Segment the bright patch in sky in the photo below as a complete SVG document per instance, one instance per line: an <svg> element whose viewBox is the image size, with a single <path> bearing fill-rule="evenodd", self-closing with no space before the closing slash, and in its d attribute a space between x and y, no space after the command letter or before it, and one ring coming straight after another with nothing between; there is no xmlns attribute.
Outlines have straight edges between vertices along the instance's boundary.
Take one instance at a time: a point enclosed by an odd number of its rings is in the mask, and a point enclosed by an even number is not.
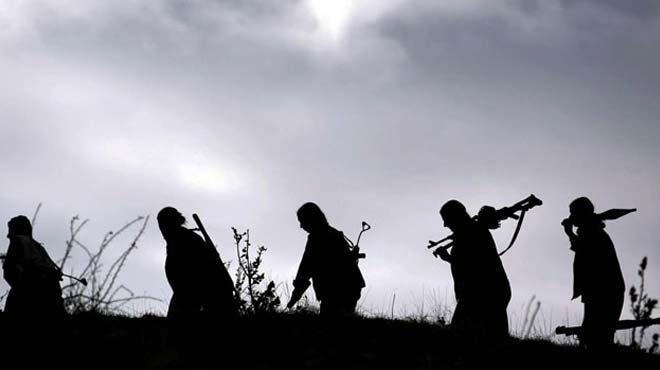
<svg viewBox="0 0 660 370"><path fill-rule="evenodd" d="M177 166L177 172L180 180L184 186L197 191L201 191L209 193L228 193L236 191L240 188L240 182L238 176L235 172L204 160L199 159L197 160L190 160Z"/></svg>
<svg viewBox="0 0 660 370"><path fill-rule="evenodd" d="M314 16L319 24L320 31L331 38L335 40L339 39L342 35L347 25L353 10L353 0L310 0L309 5Z"/></svg>

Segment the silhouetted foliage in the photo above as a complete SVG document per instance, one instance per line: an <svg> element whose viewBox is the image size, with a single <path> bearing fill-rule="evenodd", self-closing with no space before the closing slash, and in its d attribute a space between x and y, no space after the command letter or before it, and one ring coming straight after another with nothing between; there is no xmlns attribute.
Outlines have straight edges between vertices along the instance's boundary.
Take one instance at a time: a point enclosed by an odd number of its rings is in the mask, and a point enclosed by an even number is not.
<svg viewBox="0 0 660 370"><path fill-rule="evenodd" d="M88 219L81 221L79 216L74 216L70 222L70 235L66 243L66 247L63 258L57 262L63 272L75 248L82 250L87 258L87 262L82 271L76 273L72 268L69 274L88 281L86 286L72 279L62 287L64 303L68 313L73 314L88 312L99 312L111 314L123 313L122 307L132 301L142 299L158 300L153 297L136 295L124 284L117 285L117 280L129 256L138 246L138 242L145 230L149 217L140 216L125 224L117 230L107 232L97 250L93 250L79 240L78 236L84 226L88 223ZM131 229L135 225L139 229L129 244L115 260L111 261L108 269L104 270L106 262L103 258L111 243L119 236Z"/></svg>
<svg viewBox="0 0 660 370"><path fill-rule="evenodd" d="M253 313L271 313L277 310L281 302L276 290L276 284L272 280L264 287L265 274L260 270L263 259L263 255L268 249L263 246L256 247L256 254L252 258L249 253L254 252L250 238L249 229L244 232L239 232L236 228L232 227L233 235L235 243L238 264L235 276L235 288L238 295L239 310L244 314Z"/></svg>
<svg viewBox="0 0 660 370"><path fill-rule="evenodd" d="M650 319L653 311L657 307L658 303L657 299L650 298L645 290L645 274L648 262L647 257L644 257L641 262L637 273L640 278L639 290L634 286L631 287L629 291L629 295L631 303L631 310L635 319L640 320L645 320ZM645 334L646 327L641 327L637 333L637 328L632 329L631 341L630 345L635 348L642 348ZM651 351L655 351L657 348L658 333L653 337L655 346Z"/></svg>
<svg viewBox="0 0 660 370"><path fill-rule="evenodd" d="M72 277L66 277L62 287L63 298L66 311L70 314L75 314L87 312L100 312L108 314L120 314L125 312L121 309L129 302L141 299L159 300L153 297L144 295L136 295L124 284L117 285L117 280L129 256L138 246L138 242L145 230L149 217L140 216L128 222L115 231L110 231L106 233L97 250L93 250L77 238L79 234L90 219L81 220L77 215L70 220L69 229L69 234L63 256L57 263L61 271L66 273ZM107 262L104 258L105 253L112 242L119 236L131 229L136 224L139 228L129 245L118 257L110 262L107 271L103 269ZM72 267L67 273L65 269L76 249L81 250L87 259L85 264L81 271L77 273ZM31 224L35 225L42 203L39 203L31 219ZM7 296L7 291L0 296L0 305ZM81 280L89 283L86 285L82 284Z"/></svg>
<svg viewBox="0 0 660 370"><path fill-rule="evenodd" d="M530 337L535 329L535 324L536 318L540 310L541 306L541 302L537 300L534 294L526 306L525 314L521 334L523 338L530 338ZM533 311L532 310L532 305L535 303Z"/></svg>
<svg viewBox="0 0 660 370"><path fill-rule="evenodd" d="M659 347L659 342L660 334L656 333L652 336L652 343L649 349L649 353L656 353L658 350L660 346Z"/></svg>

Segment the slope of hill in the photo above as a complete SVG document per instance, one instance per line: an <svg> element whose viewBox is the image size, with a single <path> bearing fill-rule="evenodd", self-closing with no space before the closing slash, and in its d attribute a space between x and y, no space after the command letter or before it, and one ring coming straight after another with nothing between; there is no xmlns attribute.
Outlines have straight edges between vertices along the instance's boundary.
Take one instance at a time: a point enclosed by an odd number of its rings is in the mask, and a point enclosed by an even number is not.
<svg viewBox="0 0 660 370"><path fill-rule="evenodd" d="M302 314L275 314L241 319L232 325L187 325L177 337L164 318L156 317L131 318L102 316L82 316L69 318L63 328L52 328L35 336L32 328L18 332L28 337L29 344L20 344L7 328L10 323L0 319L0 347L3 351L3 364L13 364L2 369L27 368L30 361L38 361L43 367L99 369L399 369L465 369L472 368L539 369L593 368L606 364L609 368L621 366L643 369L660 369L660 357L618 347L605 354L591 355L576 347L558 345L543 341L512 339L506 344L478 343L462 340L451 331L440 326L395 320L357 318L339 321L328 321L314 315Z"/></svg>

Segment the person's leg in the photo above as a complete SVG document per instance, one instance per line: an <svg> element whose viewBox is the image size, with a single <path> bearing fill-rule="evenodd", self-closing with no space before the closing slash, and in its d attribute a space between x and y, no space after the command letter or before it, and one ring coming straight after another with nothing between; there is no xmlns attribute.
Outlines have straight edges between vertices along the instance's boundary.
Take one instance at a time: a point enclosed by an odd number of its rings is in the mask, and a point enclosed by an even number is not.
<svg viewBox="0 0 660 370"><path fill-rule="evenodd" d="M494 340L503 340L509 337L509 330L508 317L506 307L498 306L497 307L493 307L489 315L490 319L488 324L489 328L489 336Z"/></svg>
<svg viewBox="0 0 660 370"><path fill-rule="evenodd" d="M356 311L357 305L361 296L361 288L350 293L346 298L345 306L344 310L347 315L352 315L356 313Z"/></svg>
<svg viewBox="0 0 660 370"><path fill-rule="evenodd" d="M584 301L583 304L584 309L583 312L583 319L581 327L582 327L581 332L579 336L580 345L587 348L591 347L594 343L594 332L597 325L596 311L597 307L593 301Z"/></svg>
<svg viewBox="0 0 660 370"><path fill-rule="evenodd" d="M481 343L485 341L485 337L490 330L489 325L493 325L489 323L489 321L491 314L489 308L480 307L479 302L472 302L458 301L450 325L453 331L467 340L476 344Z"/></svg>
<svg viewBox="0 0 660 370"><path fill-rule="evenodd" d="M609 346L613 345L616 332L616 326L619 320L623 308L625 297L625 291L621 291L611 297L605 305L604 303L604 319L603 336L602 340L604 345Z"/></svg>
<svg viewBox="0 0 660 370"><path fill-rule="evenodd" d="M341 305L338 305L335 299L329 298L324 298L320 303L320 316L331 317L338 316L341 310L340 309Z"/></svg>
<svg viewBox="0 0 660 370"><path fill-rule="evenodd" d="M600 297L597 299L591 299L584 302L584 316L580 338L581 345L585 346L590 350L594 350L599 351L612 346L615 332L615 325L620 313L620 309L617 302L612 299L604 299Z"/></svg>
<svg viewBox="0 0 660 370"><path fill-rule="evenodd" d="M466 314L464 304L460 301L458 301L454 310L451 321L450 326L454 329L456 329L461 330L465 325L466 320L465 316Z"/></svg>

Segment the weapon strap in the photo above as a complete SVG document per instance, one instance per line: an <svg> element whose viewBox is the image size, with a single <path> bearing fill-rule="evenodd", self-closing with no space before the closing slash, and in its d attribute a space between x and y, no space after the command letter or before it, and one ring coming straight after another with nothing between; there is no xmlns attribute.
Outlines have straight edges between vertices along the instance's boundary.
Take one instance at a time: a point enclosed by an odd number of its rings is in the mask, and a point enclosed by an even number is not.
<svg viewBox="0 0 660 370"><path fill-rule="evenodd" d="M352 242L353 241L349 238L342 232L342 235L345 240L350 245L348 246L352 249L357 246Z"/></svg>
<svg viewBox="0 0 660 370"><path fill-rule="evenodd" d="M519 234L524 218L526 211L524 208L521 212L517 225L511 240L507 248L502 251L499 255L500 256L504 255L508 250L512 248Z"/></svg>

